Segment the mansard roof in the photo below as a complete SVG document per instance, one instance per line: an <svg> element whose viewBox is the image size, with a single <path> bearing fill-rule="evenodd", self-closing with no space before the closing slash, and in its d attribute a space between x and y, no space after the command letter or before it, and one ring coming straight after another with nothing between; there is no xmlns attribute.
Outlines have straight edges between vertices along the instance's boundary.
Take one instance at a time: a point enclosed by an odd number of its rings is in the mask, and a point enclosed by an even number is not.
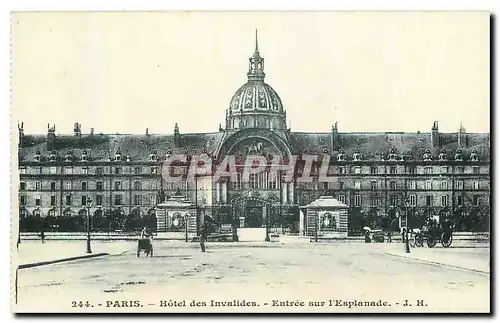
<svg viewBox="0 0 500 323"><path fill-rule="evenodd" d="M399 133L389 132L341 133L334 134L330 132L318 133L291 132L289 136L292 147L292 153L323 154L326 150L330 155L336 156L341 149L350 161L357 150L364 160L372 160L379 161L386 156L393 147L397 155L404 156L405 160L415 160L420 161L426 149L430 150L434 161L444 148L448 159L452 160L455 153L459 146L457 133L439 133L439 145L432 147L431 133ZM181 134L180 146L175 149L174 135L148 134L141 135L131 134L106 134L84 135L80 138L67 135L57 135L54 142L54 148L58 159L63 160L68 151L71 151L74 159L79 161L85 149L88 153L90 161L107 161L109 156L113 157L116 152L120 151L123 157L130 156L131 161L148 161L152 150L155 150L160 160L164 158L168 151L175 153L197 154L205 151L209 154L214 154L217 148L226 137L223 131L213 133L191 133ZM48 158L52 151L47 149L47 135L24 135L19 155L22 161L34 161L36 153L39 149L43 160ZM472 151L476 150L480 161L490 161L490 135L486 133L466 133L466 147L460 149L466 161Z"/></svg>

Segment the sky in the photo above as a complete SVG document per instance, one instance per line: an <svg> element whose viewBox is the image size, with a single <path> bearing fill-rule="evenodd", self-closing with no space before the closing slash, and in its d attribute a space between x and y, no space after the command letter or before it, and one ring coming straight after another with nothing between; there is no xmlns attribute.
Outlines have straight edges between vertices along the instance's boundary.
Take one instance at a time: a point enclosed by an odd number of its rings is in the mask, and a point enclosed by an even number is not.
<svg viewBox="0 0 500 323"><path fill-rule="evenodd" d="M254 53L255 29L258 29L260 54L265 60L266 83L270 84L281 97L292 131L309 132L328 132L336 120L340 132L430 131L434 121L439 121L440 132L457 132L461 121L468 132L490 132L490 19L487 12L306 12L77 12L14 13L12 17L12 75L11 79L12 123L24 122L25 133L46 133L48 123L56 125L56 132L72 134L75 121L81 123L83 133L88 133L92 127L95 133L146 133L172 133L176 121L182 133L197 132L217 132L233 94L245 83L249 57Z"/></svg>

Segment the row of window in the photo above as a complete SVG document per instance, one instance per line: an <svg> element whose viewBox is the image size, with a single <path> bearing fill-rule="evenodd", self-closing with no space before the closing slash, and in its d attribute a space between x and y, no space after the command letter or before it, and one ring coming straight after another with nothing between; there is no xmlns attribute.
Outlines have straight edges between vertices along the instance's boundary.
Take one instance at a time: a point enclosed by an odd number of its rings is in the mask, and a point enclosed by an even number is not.
<svg viewBox="0 0 500 323"><path fill-rule="evenodd" d="M449 181L441 181L436 188L436 182L429 180L430 181L425 181L423 189L428 190L440 189L441 190L446 190L450 189ZM362 182L360 181L354 181L352 188L358 190L365 189L376 190L383 189L384 185L380 185L379 186L380 182L374 180L369 183L369 187L363 187ZM392 190L401 190L405 189L404 182L390 181L388 183L387 189ZM417 181L408 181L407 184L408 185L407 190L417 190ZM455 190L464 190L464 181L455 181ZM308 185L302 185L303 188L315 189L319 189L318 183L312 183ZM347 184L343 181L338 181L338 188L341 190L348 189ZM472 181L471 189L476 190L480 189L479 181ZM322 188L327 189L334 188L332 183L328 183L324 182Z"/></svg>
<svg viewBox="0 0 500 323"><path fill-rule="evenodd" d="M148 197L141 195L134 195L133 200L133 205L142 205L148 203L144 203L144 197ZM103 205L103 195L95 195L95 201L92 201L92 205L100 206ZM113 205L123 205L123 195L114 195L113 200ZM66 195L64 199L64 205L69 206L73 206L73 197L70 195ZM90 206L90 201L89 197L85 196L81 196L81 206ZM157 195L149 195L149 205L156 205L157 201ZM42 206L42 195L35 195L35 206ZM57 206L57 196L50 196L50 206ZM27 203L27 197L24 195L20 195L20 205L25 206Z"/></svg>
<svg viewBox="0 0 500 323"><path fill-rule="evenodd" d="M90 167L77 167L67 166L62 168L62 173L70 175L74 174L85 175L89 175ZM38 167L32 167L33 174L57 174L58 167L54 166L48 167L36 166ZM130 169L129 174L140 175L145 174L145 168L138 166ZM125 174L123 167L113 167L112 174L118 175ZM109 172L105 173L105 167L95 167L95 175L102 175L109 174ZM156 166L151 166L147 168L149 174L158 174L160 169ZM20 167L19 170L21 174L27 174L27 167Z"/></svg>
<svg viewBox="0 0 500 323"><path fill-rule="evenodd" d="M345 166L339 166L339 174L368 174L368 168L364 168L360 166L355 166L350 168ZM423 170L423 174L434 174L436 170L438 174L449 174L452 170L452 168L448 166L441 166L438 168L430 166L425 166ZM399 168L395 166L388 167L388 174L394 175L399 174L407 174L404 168ZM369 174L384 174L387 168L374 166L371 166L369 170ZM464 166L458 166L454 168L456 174L465 174ZM408 166L408 174L417 174L417 166ZM466 173L480 174L480 170L479 166L472 166L471 171Z"/></svg>
<svg viewBox="0 0 500 323"><path fill-rule="evenodd" d="M369 206L380 206L381 199L377 196L364 197L369 199ZM389 204L395 206L403 204L399 196L389 196ZM426 195L425 198L425 206L434 206L434 195ZM444 195L440 197L440 206L445 207L449 205L449 196ZM361 195L354 195L353 201L355 206L362 206L363 199ZM417 195L409 195L409 206L413 207L417 206ZM481 196L477 195L472 197L472 201L473 205L478 206L480 203ZM457 196L456 205L460 206L464 205L464 200L463 196ZM337 198L341 203L346 203L346 195L338 195Z"/></svg>
<svg viewBox="0 0 500 323"><path fill-rule="evenodd" d="M405 168L403 167L392 166L387 168L383 167L371 166L368 173L368 167L355 166L351 167L339 166L339 174L384 174L388 168L388 174L406 174ZM149 174L158 174L159 170L158 166L151 166L147 168L137 166L131 168L126 174L123 167L114 167L111 173L117 175L128 174L141 175L146 173L145 168ZM437 167L429 166L425 166L423 174L448 174L453 171L451 166L441 166ZM73 174L88 175L90 174L90 167L77 167L67 166L62 168L62 172L69 175ZM38 166L31 168L34 170L33 174L57 174L57 166L47 167ZM465 168L462 166L455 167L455 174L463 174L467 173L476 174L480 174L480 170L479 166L473 166L470 168ZM102 175L109 174L109 172L105 173L105 167L95 167L95 175ZM187 174L189 168L185 167L179 167L175 173L176 175ZM417 174L417 166L408 166L408 174ZM20 174L27 174L27 167L20 167Z"/></svg>
<svg viewBox="0 0 500 323"><path fill-rule="evenodd" d="M84 190L88 190L89 188L88 182L84 181L78 182L79 186L74 188L74 182L68 181L65 184L65 189L68 190L79 189ZM114 190L120 190L125 189L122 181L114 181ZM133 190L142 190L144 185L139 181L135 181L133 184ZM100 191L104 190L104 181L97 181L96 184L95 190ZM158 190L158 182L150 182L148 189L153 190ZM35 190L42 190L43 188L41 181L35 181ZM55 191L57 188L56 182L50 182L50 190ZM20 182L20 190L26 190L26 182Z"/></svg>

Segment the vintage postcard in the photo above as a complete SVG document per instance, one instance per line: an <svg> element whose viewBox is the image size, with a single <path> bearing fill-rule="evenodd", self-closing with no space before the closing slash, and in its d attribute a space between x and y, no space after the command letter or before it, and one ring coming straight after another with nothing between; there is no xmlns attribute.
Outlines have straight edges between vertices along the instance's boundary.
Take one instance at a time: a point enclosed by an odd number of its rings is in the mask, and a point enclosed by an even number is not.
<svg viewBox="0 0 500 323"><path fill-rule="evenodd" d="M491 213L490 78L490 13L484 12L14 12L11 16L12 172L12 312L23 313L490 313L490 217Z"/></svg>

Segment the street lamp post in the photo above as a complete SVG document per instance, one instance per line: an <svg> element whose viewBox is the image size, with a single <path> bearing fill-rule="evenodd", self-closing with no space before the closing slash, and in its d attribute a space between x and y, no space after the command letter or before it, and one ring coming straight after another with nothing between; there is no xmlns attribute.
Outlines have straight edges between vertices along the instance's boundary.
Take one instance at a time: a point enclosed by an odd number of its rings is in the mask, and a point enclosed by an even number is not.
<svg viewBox="0 0 500 323"><path fill-rule="evenodd" d="M266 242L270 242L269 231L269 220L270 214L269 214L271 210L271 208L267 208L267 206L263 206L267 209L268 212L266 212L266 235L265 240Z"/></svg>
<svg viewBox="0 0 500 323"><path fill-rule="evenodd" d="M87 253L92 253L91 248L90 226L90 216L92 201L90 198L88 201L87 199L87 206L88 210L87 215Z"/></svg>
<svg viewBox="0 0 500 323"><path fill-rule="evenodd" d="M410 253L409 238L409 224L408 220L409 206L409 202L407 198L405 201L405 215L406 221L405 240L405 251L406 253Z"/></svg>

